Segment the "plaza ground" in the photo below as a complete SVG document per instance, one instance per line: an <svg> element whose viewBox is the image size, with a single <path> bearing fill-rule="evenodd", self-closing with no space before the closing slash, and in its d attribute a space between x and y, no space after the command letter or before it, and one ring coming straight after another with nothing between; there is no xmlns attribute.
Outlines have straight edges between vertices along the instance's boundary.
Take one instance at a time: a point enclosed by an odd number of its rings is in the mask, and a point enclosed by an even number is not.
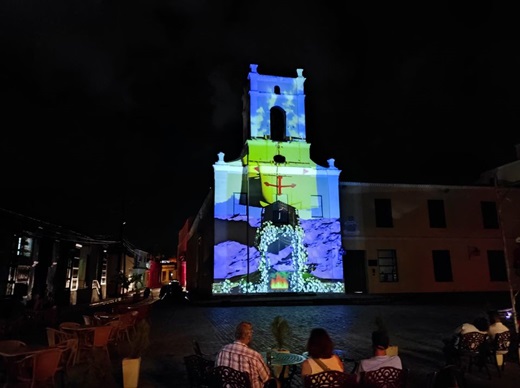
<svg viewBox="0 0 520 388"><path fill-rule="evenodd" d="M497 301L485 298L466 300L453 298L442 305L435 300L421 305L418 300L389 301L385 299L325 300L315 298L299 299L276 299L252 300L250 305L243 299L239 299L192 305L182 305L160 302L155 303L152 313L152 330L151 346L143 356L140 383L140 388L162 387L189 387L183 357L193 353L192 341L196 339L205 353L212 354L217 353L221 346L232 341L235 327L242 319L254 323L254 337L252 347L260 351L273 346L274 342L269 326L274 316L281 315L289 321L293 334L288 346L293 353L303 353L310 330L315 327L323 327L329 332L337 348L344 350L349 358L360 359L370 356L370 336L375 327L376 317L382 318L388 328L392 344L397 345L403 364L410 372L408 387L426 387L432 373L443 366L442 339L450 335L457 326L497 307ZM520 367L517 359L508 356L504 374L500 377L490 364L492 379L488 379L487 373L475 369L466 376L470 387L519 387ZM301 379L298 374L293 381L293 387L302 387Z"/></svg>

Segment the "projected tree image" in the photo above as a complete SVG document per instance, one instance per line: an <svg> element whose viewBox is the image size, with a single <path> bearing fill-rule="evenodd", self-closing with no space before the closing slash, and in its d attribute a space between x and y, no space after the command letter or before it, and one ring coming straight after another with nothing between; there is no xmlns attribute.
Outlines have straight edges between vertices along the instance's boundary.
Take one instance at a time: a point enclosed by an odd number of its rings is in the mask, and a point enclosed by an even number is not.
<svg viewBox="0 0 520 388"><path fill-rule="evenodd" d="M319 166L310 159L310 144L305 141L305 117L302 69L297 70L298 78L281 77L257 74L257 65L251 65L249 94L245 99L245 128L249 133L241 158L228 162L224 162L224 154L219 154L219 160L214 164L215 178L215 232L213 293L320 292L344 292L341 238L339 215L339 172L331 158L328 167Z"/></svg>

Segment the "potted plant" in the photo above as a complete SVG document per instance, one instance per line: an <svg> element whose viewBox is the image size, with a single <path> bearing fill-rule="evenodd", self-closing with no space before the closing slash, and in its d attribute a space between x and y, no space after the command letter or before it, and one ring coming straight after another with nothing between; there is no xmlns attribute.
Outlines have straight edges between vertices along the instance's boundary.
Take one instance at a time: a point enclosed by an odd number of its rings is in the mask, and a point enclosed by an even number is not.
<svg viewBox="0 0 520 388"><path fill-rule="evenodd" d="M280 316L276 316L271 323L270 328L275 340L275 346L274 351L280 353L289 353L289 349L286 348L287 342L291 336L292 332L291 328L287 320ZM274 370L277 377L281 374L282 366L275 365ZM285 373L285 377L288 378L289 368L286 368Z"/></svg>
<svg viewBox="0 0 520 388"><path fill-rule="evenodd" d="M141 357L144 351L149 347L150 343L149 334L150 336L150 324L146 319L142 319L135 324L135 331L128 341L124 341L119 344L119 354L123 357L122 361L123 383L124 388L137 388L138 385Z"/></svg>
<svg viewBox="0 0 520 388"><path fill-rule="evenodd" d="M276 316L273 320L270 327L275 340L276 347L275 350L282 352L288 352L288 349L285 348L288 339L291 335L292 331L288 322L286 319L280 316Z"/></svg>

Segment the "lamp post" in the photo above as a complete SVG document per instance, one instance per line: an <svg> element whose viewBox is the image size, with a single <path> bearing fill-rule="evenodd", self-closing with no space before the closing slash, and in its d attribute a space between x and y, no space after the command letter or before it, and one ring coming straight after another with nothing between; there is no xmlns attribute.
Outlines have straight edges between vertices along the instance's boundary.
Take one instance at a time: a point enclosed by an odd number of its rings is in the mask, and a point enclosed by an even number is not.
<svg viewBox="0 0 520 388"><path fill-rule="evenodd" d="M498 184L498 180L497 173L495 173L494 178L494 186L496 198L498 206L498 217L499 225L501 232L505 261L509 290L511 305L513 322L517 339L519 336L519 327L516 309L516 296L518 295L518 291L515 292L511 278L511 274L510 263L507 245L507 240L504 228L502 217L502 207L503 201L507 198L501 198L499 193ZM520 343L517 348L520 363Z"/></svg>

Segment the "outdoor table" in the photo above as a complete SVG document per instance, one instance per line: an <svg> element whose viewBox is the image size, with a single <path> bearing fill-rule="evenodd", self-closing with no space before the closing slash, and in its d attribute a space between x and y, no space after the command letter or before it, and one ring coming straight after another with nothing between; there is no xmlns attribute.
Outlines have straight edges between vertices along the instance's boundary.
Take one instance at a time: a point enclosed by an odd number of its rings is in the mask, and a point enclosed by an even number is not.
<svg viewBox="0 0 520 388"><path fill-rule="evenodd" d="M97 312L93 314L95 321L99 322L100 326L106 324L111 321L119 319L121 314L117 313L101 312Z"/></svg>
<svg viewBox="0 0 520 388"><path fill-rule="evenodd" d="M270 364L274 367L280 367L278 368L272 368L280 371L277 377L280 382L282 387L290 387L292 379L296 371L296 367L300 364L306 359L303 355L291 353L281 352L272 351ZM262 355L265 361L266 359L266 352L261 352ZM290 373L286 373L287 368L289 368L288 371Z"/></svg>

